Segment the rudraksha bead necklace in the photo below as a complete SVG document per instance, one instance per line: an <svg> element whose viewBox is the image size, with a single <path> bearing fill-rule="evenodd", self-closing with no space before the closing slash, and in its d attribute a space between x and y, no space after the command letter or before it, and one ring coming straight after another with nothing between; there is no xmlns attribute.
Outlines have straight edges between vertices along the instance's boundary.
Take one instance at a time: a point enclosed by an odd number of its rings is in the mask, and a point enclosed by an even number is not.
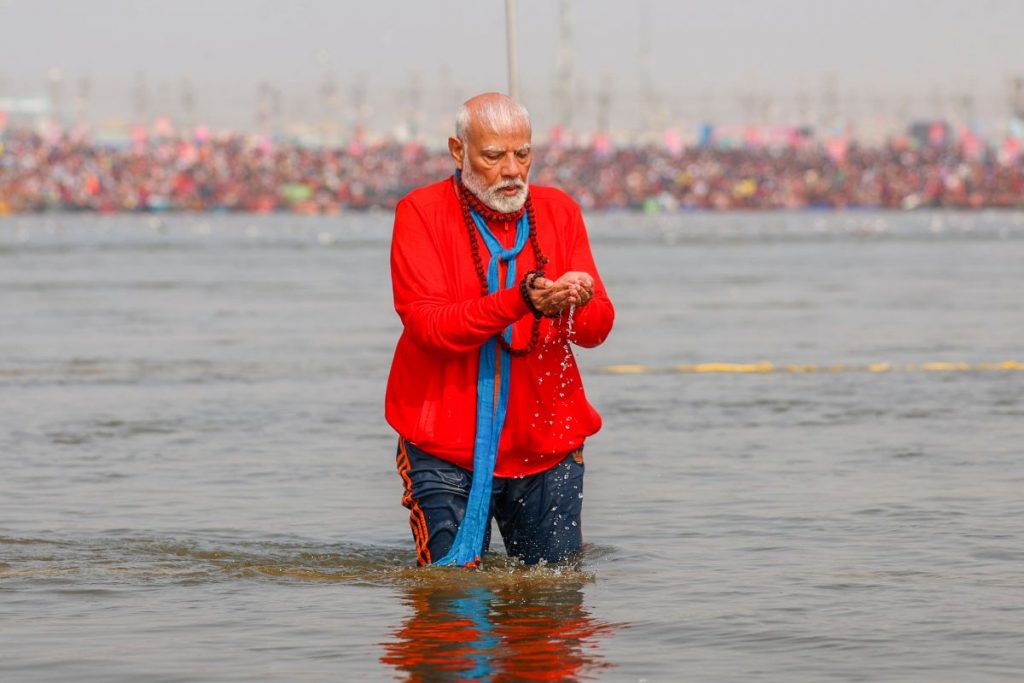
<svg viewBox="0 0 1024 683"><path fill-rule="evenodd" d="M485 221L506 222L519 220L525 211L529 224L529 239L535 258L535 271L542 272L549 260L541 251L536 232L536 219L531 197L528 193L524 206L518 212L502 213L489 208L453 175L453 179L463 218L468 234L475 267L481 286L481 296L487 296L491 293L488 284L477 236L477 228L471 214L471 210L477 212ZM496 336L497 341L504 350L514 356L525 356L532 352L539 340L540 317L534 316L531 327L530 339L524 347L517 348L508 343L501 332Z"/></svg>

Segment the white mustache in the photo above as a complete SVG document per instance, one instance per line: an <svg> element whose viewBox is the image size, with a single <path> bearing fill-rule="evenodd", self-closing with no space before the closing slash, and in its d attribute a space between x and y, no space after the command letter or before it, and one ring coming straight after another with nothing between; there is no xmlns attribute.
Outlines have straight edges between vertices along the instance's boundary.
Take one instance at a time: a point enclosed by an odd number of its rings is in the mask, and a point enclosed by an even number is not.
<svg viewBox="0 0 1024 683"><path fill-rule="evenodd" d="M494 186L493 190L501 190L509 188L525 189L526 185L522 180L517 179L513 179L505 182L498 185Z"/></svg>

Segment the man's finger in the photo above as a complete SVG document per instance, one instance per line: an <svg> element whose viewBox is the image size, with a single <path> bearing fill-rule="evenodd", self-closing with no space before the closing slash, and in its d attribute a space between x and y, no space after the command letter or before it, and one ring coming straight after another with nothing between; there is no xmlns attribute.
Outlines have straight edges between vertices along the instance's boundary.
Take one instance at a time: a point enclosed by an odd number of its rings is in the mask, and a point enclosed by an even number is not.
<svg viewBox="0 0 1024 683"><path fill-rule="evenodd" d="M532 280L531 288L536 289L545 289L549 287L553 284L552 281L544 277L537 277Z"/></svg>

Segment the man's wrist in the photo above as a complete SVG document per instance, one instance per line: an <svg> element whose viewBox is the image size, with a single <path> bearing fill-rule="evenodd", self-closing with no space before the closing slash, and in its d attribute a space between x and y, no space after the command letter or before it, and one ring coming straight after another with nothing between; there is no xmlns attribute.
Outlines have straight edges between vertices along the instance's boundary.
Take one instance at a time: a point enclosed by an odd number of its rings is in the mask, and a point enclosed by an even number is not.
<svg viewBox="0 0 1024 683"><path fill-rule="evenodd" d="M543 271L538 271L534 270L526 273L520 282L519 288L521 295L534 317L539 318L544 315L542 311L535 304L530 294L530 290L534 289L534 284L537 278L544 277Z"/></svg>

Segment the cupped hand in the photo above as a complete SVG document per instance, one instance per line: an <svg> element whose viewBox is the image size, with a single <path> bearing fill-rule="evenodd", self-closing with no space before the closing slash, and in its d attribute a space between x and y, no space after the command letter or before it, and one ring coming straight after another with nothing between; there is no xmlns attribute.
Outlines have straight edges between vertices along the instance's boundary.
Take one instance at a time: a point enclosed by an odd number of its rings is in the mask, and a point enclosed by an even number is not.
<svg viewBox="0 0 1024 683"><path fill-rule="evenodd" d="M571 305L583 306L587 304L593 296L594 279L590 274L580 271L570 271L565 273L555 282L569 284L570 290Z"/></svg>
<svg viewBox="0 0 1024 683"><path fill-rule="evenodd" d="M555 315L573 306L583 306L593 297L593 278L585 272L570 271L562 275L556 281L541 276L535 279L529 293L536 308L546 315Z"/></svg>

